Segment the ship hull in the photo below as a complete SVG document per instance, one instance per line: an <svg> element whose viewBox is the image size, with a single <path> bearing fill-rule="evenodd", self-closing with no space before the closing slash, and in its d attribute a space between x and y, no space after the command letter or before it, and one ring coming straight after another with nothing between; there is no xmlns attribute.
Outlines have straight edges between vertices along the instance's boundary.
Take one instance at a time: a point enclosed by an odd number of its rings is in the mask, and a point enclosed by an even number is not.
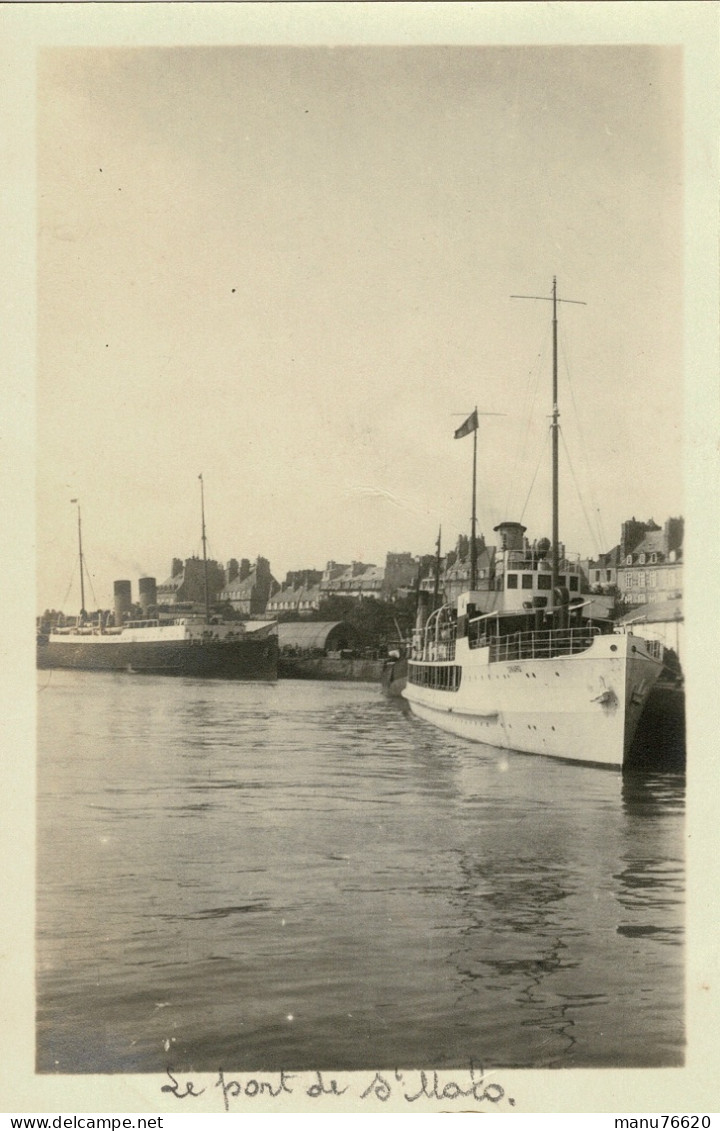
<svg viewBox="0 0 720 1131"><path fill-rule="evenodd" d="M381 675L381 683L383 694L389 698L401 698L407 684L408 660L404 657L390 659L385 662Z"/></svg>
<svg viewBox="0 0 720 1131"><path fill-rule="evenodd" d="M637 730L630 754L630 766L641 769L651 768L671 772L683 772L686 767L686 731L684 686L678 682L668 681L661 677L652 689Z"/></svg>
<svg viewBox="0 0 720 1131"><path fill-rule="evenodd" d="M663 666L636 637L611 636L597 638L588 650L571 656L489 663L487 649L480 649L474 654L460 647L455 666L462 669L457 691L418 685L413 679L426 664L410 664L410 679L403 693L413 712L420 718L454 735L496 747L571 761L623 768L644 708Z"/></svg>
<svg viewBox="0 0 720 1131"><path fill-rule="evenodd" d="M105 671L125 671L141 674L158 674L190 677L273 681L277 678L277 641L273 638L231 640L210 640L124 641L93 637L86 639L50 640L37 644L37 664L38 668L63 668Z"/></svg>

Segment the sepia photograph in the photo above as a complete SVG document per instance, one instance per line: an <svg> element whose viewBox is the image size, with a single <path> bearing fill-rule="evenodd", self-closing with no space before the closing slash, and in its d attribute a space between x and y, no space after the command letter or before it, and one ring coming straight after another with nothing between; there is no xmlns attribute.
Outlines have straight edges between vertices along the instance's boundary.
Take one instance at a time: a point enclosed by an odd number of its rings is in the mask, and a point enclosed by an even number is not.
<svg viewBox="0 0 720 1131"><path fill-rule="evenodd" d="M34 656L26 617L19 716L32 698L27 805L32 872L24 895L33 1011L23 1018L37 1096L82 1094L99 1077L128 1111L297 1110L309 1097L340 1110L563 1111L563 1082L636 1074L645 1107L656 1082L694 1066L693 1017L703 999L692 950L693 872L693 774L714 764L705 744L693 603L703 582L697 547L717 505L696 403L708 382L687 342L698 317L688 247L717 237L694 231L693 89L686 34L715 26L702 5L641 5L636 27L620 26L631 5L71 5L28 47L32 166L32 394L17 420L32 416L29 497ZM649 33L662 7L679 17L679 34ZM697 1088L687 1111L711 1110ZM549 1078L549 1107L531 1096ZM714 452L714 403L704 416Z"/></svg>

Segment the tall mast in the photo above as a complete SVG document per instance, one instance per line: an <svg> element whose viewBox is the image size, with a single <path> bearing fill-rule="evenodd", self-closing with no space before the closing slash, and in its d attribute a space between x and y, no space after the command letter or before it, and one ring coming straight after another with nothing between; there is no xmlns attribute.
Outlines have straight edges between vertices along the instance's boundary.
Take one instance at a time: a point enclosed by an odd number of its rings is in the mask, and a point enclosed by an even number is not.
<svg viewBox="0 0 720 1131"><path fill-rule="evenodd" d="M473 591L477 588L477 549L476 542L477 508L476 502L477 490L477 438L478 428L476 427L473 433L473 465L472 498L471 535L470 558L470 590ZM475 407L475 415L477 420L477 404Z"/></svg>
<svg viewBox="0 0 720 1131"><path fill-rule="evenodd" d="M202 473L199 477L201 489L201 510L204 577L205 615L205 620L208 624L210 620L209 586L208 581L208 570L206 540L206 535L204 505L204 486Z"/></svg>
<svg viewBox="0 0 720 1131"><path fill-rule="evenodd" d="M552 421L551 427L552 431L552 586L554 594L559 585L559 471L558 448L559 417L558 398L557 330L557 294L556 277L553 275L552 294L553 311L552 326L553 360Z"/></svg>
<svg viewBox="0 0 720 1131"><path fill-rule="evenodd" d="M476 535L477 519L477 434L479 426L479 415L488 416L506 415L502 413L479 413L476 405L475 409L459 428L455 430L454 438L459 440L473 431L473 460L472 483L472 508L470 546L470 590L474 590L477 585L477 539Z"/></svg>
<svg viewBox="0 0 720 1131"><path fill-rule="evenodd" d="M79 557L80 578L81 598L81 606L80 615L81 621L84 621L86 616L84 586L84 566L82 544L81 521L81 511L79 503L77 504L78 520L78 535Z"/></svg>
<svg viewBox="0 0 720 1131"><path fill-rule="evenodd" d="M558 389L557 302L567 302L586 306L586 302L580 300L558 299L556 277L553 275L552 296L544 296L512 295L511 298L515 298L551 301L553 305L552 326L553 349L552 374L553 381L552 396L552 421L551 425L552 435L552 586L551 611L554 607L556 591L559 585L559 470L558 447L559 422Z"/></svg>

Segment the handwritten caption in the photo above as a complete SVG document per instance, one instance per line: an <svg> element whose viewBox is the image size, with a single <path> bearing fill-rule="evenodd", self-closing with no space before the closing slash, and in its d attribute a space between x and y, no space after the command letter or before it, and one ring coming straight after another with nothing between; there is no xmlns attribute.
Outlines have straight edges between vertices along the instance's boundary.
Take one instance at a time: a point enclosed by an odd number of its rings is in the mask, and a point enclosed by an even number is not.
<svg viewBox="0 0 720 1131"><path fill-rule="evenodd" d="M301 1080L298 1073L281 1072L254 1076L230 1077L220 1068L213 1083L200 1087L199 1083L168 1067L167 1072L169 1083L162 1084L161 1091L183 1101L197 1098L207 1092L221 1096L225 1112L247 1101L270 1099L292 1095L313 1100L350 1094L350 1098L362 1101L376 1100L385 1105L391 1099L401 1103L414 1104L421 1100L446 1103L465 1101L496 1106L504 1103L514 1108L515 1102L498 1082L487 1080L483 1069L471 1063L467 1071L457 1077L443 1074L436 1070L375 1072L373 1076L350 1082L319 1071L309 1074L313 1082L308 1084L307 1076Z"/></svg>

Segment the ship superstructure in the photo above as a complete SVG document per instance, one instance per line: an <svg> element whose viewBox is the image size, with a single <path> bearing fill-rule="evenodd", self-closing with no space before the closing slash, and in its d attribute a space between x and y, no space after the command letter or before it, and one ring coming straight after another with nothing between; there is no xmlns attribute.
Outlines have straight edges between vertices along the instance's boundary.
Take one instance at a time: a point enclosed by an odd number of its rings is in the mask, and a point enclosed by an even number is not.
<svg viewBox="0 0 720 1131"><path fill-rule="evenodd" d="M558 532L557 288L553 279L553 373L552 448L553 480L552 537L530 548L524 538L526 528L519 522L504 522L495 528L499 543L494 574L480 589L472 554L470 590L459 595L456 605L445 604L427 615L421 604L408 662L407 685L402 693L417 716L453 734L502 748L576 761L623 767L644 707L664 665L661 643L611 628L595 598L583 597L579 568L563 556ZM457 439L473 433L473 467L471 549L476 546L476 481L478 409L454 432Z"/></svg>

